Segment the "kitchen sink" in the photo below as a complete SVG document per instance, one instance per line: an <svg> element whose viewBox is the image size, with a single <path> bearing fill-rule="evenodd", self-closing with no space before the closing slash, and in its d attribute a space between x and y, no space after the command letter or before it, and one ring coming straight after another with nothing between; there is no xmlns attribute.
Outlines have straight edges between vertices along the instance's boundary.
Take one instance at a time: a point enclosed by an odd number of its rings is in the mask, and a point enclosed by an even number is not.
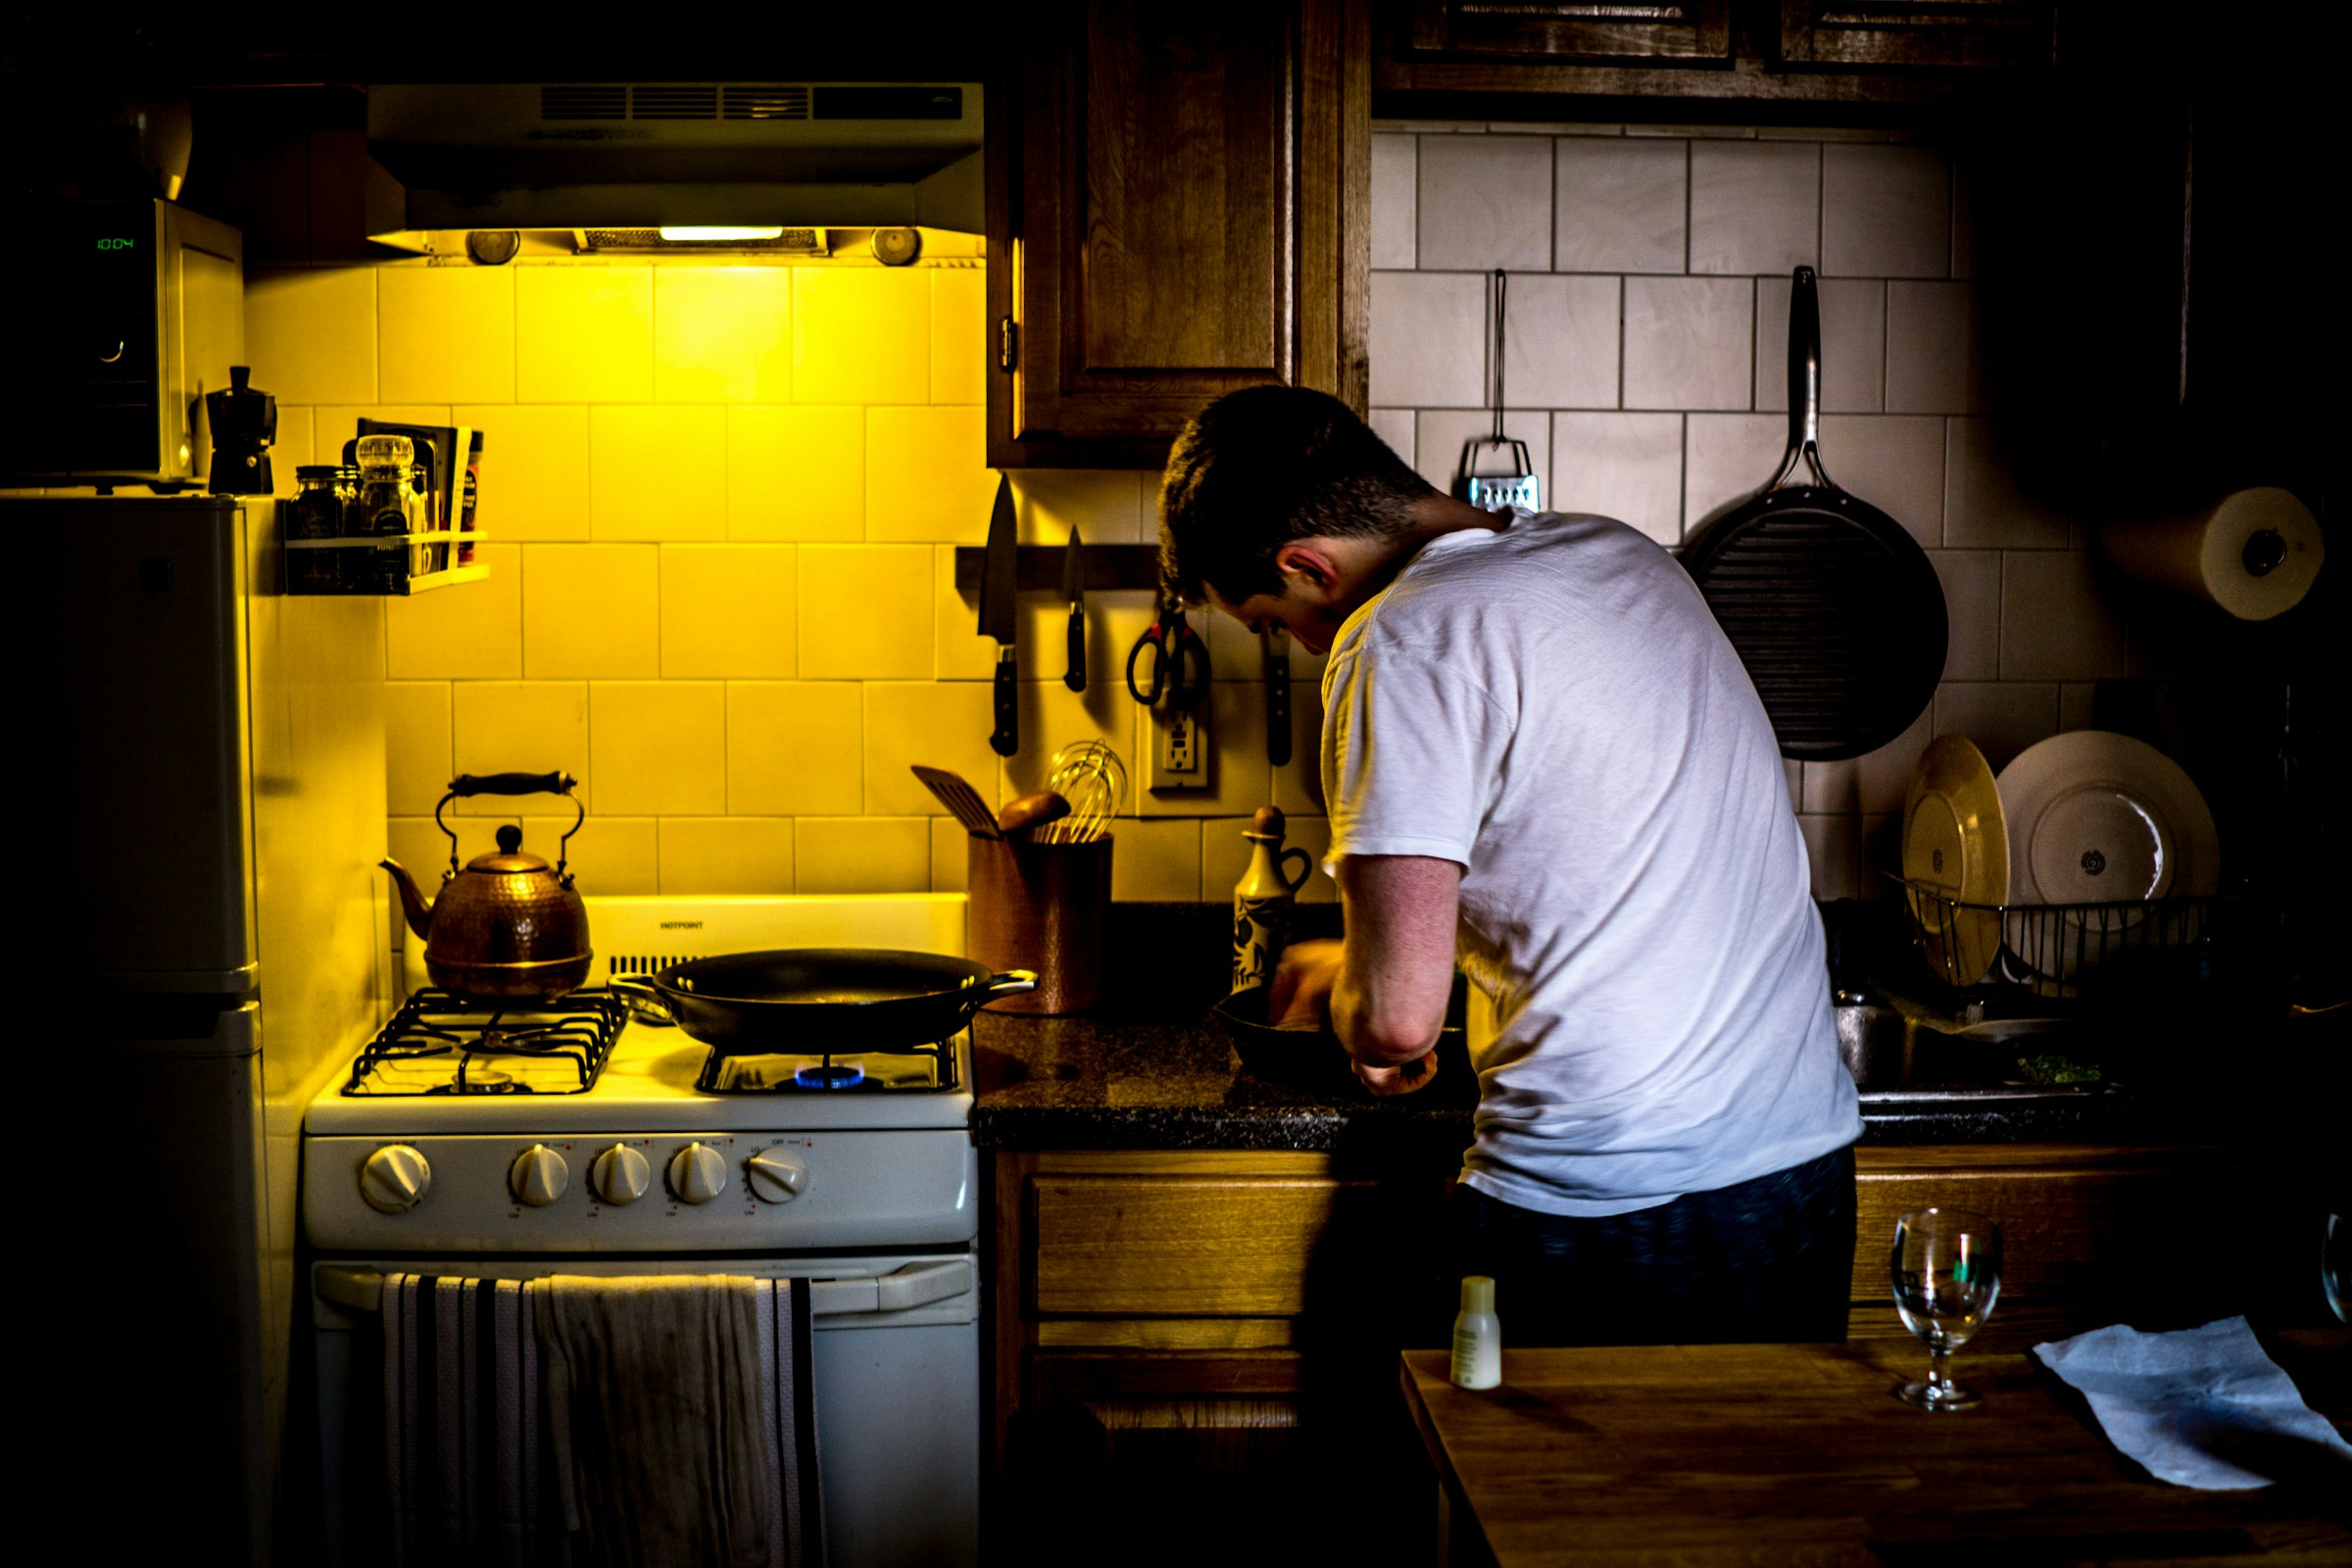
<svg viewBox="0 0 2352 1568"><path fill-rule="evenodd" d="M1833 1009L1841 1057L1869 1103L1889 1101L1979 1101L2105 1093L2112 1088L2094 1062L2093 1033L2076 1020L2045 1018L1949 1018L1882 1001L1841 999Z"/></svg>

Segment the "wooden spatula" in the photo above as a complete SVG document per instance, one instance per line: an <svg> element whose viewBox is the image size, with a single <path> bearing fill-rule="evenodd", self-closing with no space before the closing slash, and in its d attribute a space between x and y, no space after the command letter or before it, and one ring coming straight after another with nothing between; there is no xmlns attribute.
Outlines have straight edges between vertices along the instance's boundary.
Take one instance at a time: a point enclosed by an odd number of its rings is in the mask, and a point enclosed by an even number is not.
<svg viewBox="0 0 2352 1568"><path fill-rule="evenodd" d="M974 787L955 772L913 763L909 769L972 835L993 839L1003 839L996 817Z"/></svg>

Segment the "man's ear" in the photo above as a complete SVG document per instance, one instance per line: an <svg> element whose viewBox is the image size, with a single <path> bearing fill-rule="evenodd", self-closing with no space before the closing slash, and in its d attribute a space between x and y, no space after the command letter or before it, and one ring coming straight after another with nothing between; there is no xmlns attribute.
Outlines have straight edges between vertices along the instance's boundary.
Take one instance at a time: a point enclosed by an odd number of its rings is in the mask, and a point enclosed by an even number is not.
<svg viewBox="0 0 2352 1568"><path fill-rule="evenodd" d="M1272 561L1293 594L1311 600L1329 600L1338 590L1340 576L1336 564L1329 555L1309 541L1293 541L1280 547Z"/></svg>

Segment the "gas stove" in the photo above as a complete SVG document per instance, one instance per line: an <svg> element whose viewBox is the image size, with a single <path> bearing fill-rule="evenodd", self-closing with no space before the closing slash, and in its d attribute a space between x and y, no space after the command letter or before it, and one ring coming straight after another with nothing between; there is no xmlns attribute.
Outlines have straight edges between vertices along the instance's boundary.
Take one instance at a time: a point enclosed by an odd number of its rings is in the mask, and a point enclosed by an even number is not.
<svg viewBox="0 0 2352 1568"><path fill-rule="evenodd" d="M310 1104L305 1121L304 1224L313 1246L329 1249L653 1250L697 1247L841 1247L963 1241L976 1233L976 1158L966 1131L972 1102L969 1033L908 1050L880 1050L855 1039L789 1041L784 1054L719 1058L676 1028L639 1015L601 982L707 955L779 948L857 946L959 954L965 902L958 896L908 895L836 899L592 899L586 902L598 959L592 985L548 1006L488 1008L419 985L362 1055Z"/></svg>

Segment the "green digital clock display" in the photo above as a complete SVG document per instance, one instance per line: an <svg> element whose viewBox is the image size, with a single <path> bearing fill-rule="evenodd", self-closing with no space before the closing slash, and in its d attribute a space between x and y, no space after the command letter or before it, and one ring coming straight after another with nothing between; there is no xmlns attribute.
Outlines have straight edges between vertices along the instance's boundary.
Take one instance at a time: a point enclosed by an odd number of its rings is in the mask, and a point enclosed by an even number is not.
<svg viewBox="0 0 2352 1568"><path fill-rule="evenodd" d="M123 251L135 248L135 240L127 237L109 237L101 236L96 239L96 248L102 251Z"/></svg>

